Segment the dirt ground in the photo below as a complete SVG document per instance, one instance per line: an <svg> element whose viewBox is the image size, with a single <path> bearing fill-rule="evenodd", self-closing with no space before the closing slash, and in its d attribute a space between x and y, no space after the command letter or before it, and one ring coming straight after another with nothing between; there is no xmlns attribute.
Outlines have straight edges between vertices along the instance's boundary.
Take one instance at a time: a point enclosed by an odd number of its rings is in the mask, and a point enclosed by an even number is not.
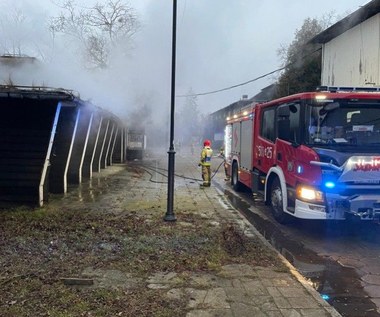
<svg viewBox="0 0 380 317"><path fill-rule="evenodd" d="M168 274L175 271L177 287L186 287L190 275L199 272L216 272L223 265L231 263L244 263L257 266L275 266L283 270L283 265L277 257L257 240L250 240L236 228L226 223L215 226L199 217L196 206L176 209L177 217L182 220L173 223L162 221L166 204L165 185L150 184L143 169L137 166L131 167L121 165L112 169L112 174L97 178L92 181L70 189L68 196L52 196L50 202L41 208L18 207L2 209L0 213L0 316L139 316L185 316L187 307L184 298L168 298L164 289L149 287L149 280L156 274ZM148 186L149 192L154 194L152 199L142 199L140 192Z"/></svg>

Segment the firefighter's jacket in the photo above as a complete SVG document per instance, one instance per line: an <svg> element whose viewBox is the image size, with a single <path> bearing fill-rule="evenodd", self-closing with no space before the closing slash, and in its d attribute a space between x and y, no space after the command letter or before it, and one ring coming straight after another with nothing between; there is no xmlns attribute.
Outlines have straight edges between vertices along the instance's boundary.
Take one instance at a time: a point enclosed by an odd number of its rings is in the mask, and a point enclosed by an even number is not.
<svg viewBox="0 0 380 317"><path fill-rule="evenodd" d="M201 154L201 159L200 164L203 166L211 166L211 158L213 154L213 150L208 146L206 146L202 149Z"/></svg>

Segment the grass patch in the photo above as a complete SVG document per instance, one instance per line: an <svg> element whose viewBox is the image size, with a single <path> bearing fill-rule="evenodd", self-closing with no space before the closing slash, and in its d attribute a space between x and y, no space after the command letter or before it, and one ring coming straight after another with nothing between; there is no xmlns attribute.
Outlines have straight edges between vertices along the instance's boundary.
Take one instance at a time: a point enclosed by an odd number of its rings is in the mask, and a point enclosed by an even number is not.
<svg viewBox="0 0 380 317"><path fill-rule="evenodd" d="M68 287L59 280L63 277L80 277L86 268L114 270L130 275L143 281L155 272L175 272L182 276L186 276L188 272L217 272L224 264L241 263L263 266L274 266L281 269L283 265L276 255L256 239L249 239L236 228L227 224L214 225L195 214L178 210L177 215L182 223L168 223L163 221L163 214L152 207L147 206L143 212L128 211L112 213L87 206L79 211L68 204L60 207L47 206L33 210L17 209L0 212L0 292L2 296L0 310L4 316L150 316L178 316L186 316L186 303L179 300L167 300L164 294L166 290L152 290L145 287L144 283L131 289L126 289L117 285L113 288L75 287Z"/></svg>
<svg viewBox="0 0 380 317"><path fill-rule="evenodd" d="M95 288L68 288L59 283L46 284L37 279L33 279L25 283L25 281L16 281L8 285L6 296L2 296L1 312L2 316L16 317L25 316L51 316L55 317L80 316L152 316L153 311L155 316L185 316L186 308L186 303L180 300L168 300L164 295L164 291L160 290L152 290L144 288L132 290ZM25 287L27 292L25 292L21 296L19 291Z"/></svg>

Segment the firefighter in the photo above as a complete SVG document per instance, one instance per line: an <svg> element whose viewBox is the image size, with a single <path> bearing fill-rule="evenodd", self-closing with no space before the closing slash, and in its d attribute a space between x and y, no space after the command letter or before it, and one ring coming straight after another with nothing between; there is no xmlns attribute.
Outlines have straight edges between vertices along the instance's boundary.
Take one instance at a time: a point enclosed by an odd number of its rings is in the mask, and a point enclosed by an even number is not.
<svg viewBox="0 0 380 317"><path fill-rule="evenodd" d="M206 187L210 187L211 183L211 158L213 154L213 150L211 148L211 141L209 140L205 140L203 146L204 144L204 146L201 152L200 159L200 163L197 165L202 167L202 174L203 184L200 185L201 188Z"/></svg>
<svg viewBox="0 0 380 317"><path fill-rule="evenodd" d="M230 176L228 174L228 166L227 161L225 155L224 147L223 145L220 149L219 156L223 158L224 162L223 162L225 174L225 179L223 180L228 181L230 180Z"/></svg>

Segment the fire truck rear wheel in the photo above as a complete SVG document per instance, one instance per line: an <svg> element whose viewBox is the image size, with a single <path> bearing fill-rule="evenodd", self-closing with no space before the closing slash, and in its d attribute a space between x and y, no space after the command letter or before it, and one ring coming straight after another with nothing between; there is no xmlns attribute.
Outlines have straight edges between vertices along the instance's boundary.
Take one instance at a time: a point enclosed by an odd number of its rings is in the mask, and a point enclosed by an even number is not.
<svg viewBox="0 0 380 317"><path fill-rule="evenodd" d="M241 183L239 182L238 165L235 161L232 166L232 170L231 185L232 185L234 190L238 192L239 191L241 191Z"/></svg>
<svg viewBox="0 0 380 317"><path fill-rule="evenodd" d="M280 182L278 178L277 178L272 182L271 189L271 208L273 216L277 222L284 224L290 221L289 217L283 210L283 198L281 186Z"/></svg>

